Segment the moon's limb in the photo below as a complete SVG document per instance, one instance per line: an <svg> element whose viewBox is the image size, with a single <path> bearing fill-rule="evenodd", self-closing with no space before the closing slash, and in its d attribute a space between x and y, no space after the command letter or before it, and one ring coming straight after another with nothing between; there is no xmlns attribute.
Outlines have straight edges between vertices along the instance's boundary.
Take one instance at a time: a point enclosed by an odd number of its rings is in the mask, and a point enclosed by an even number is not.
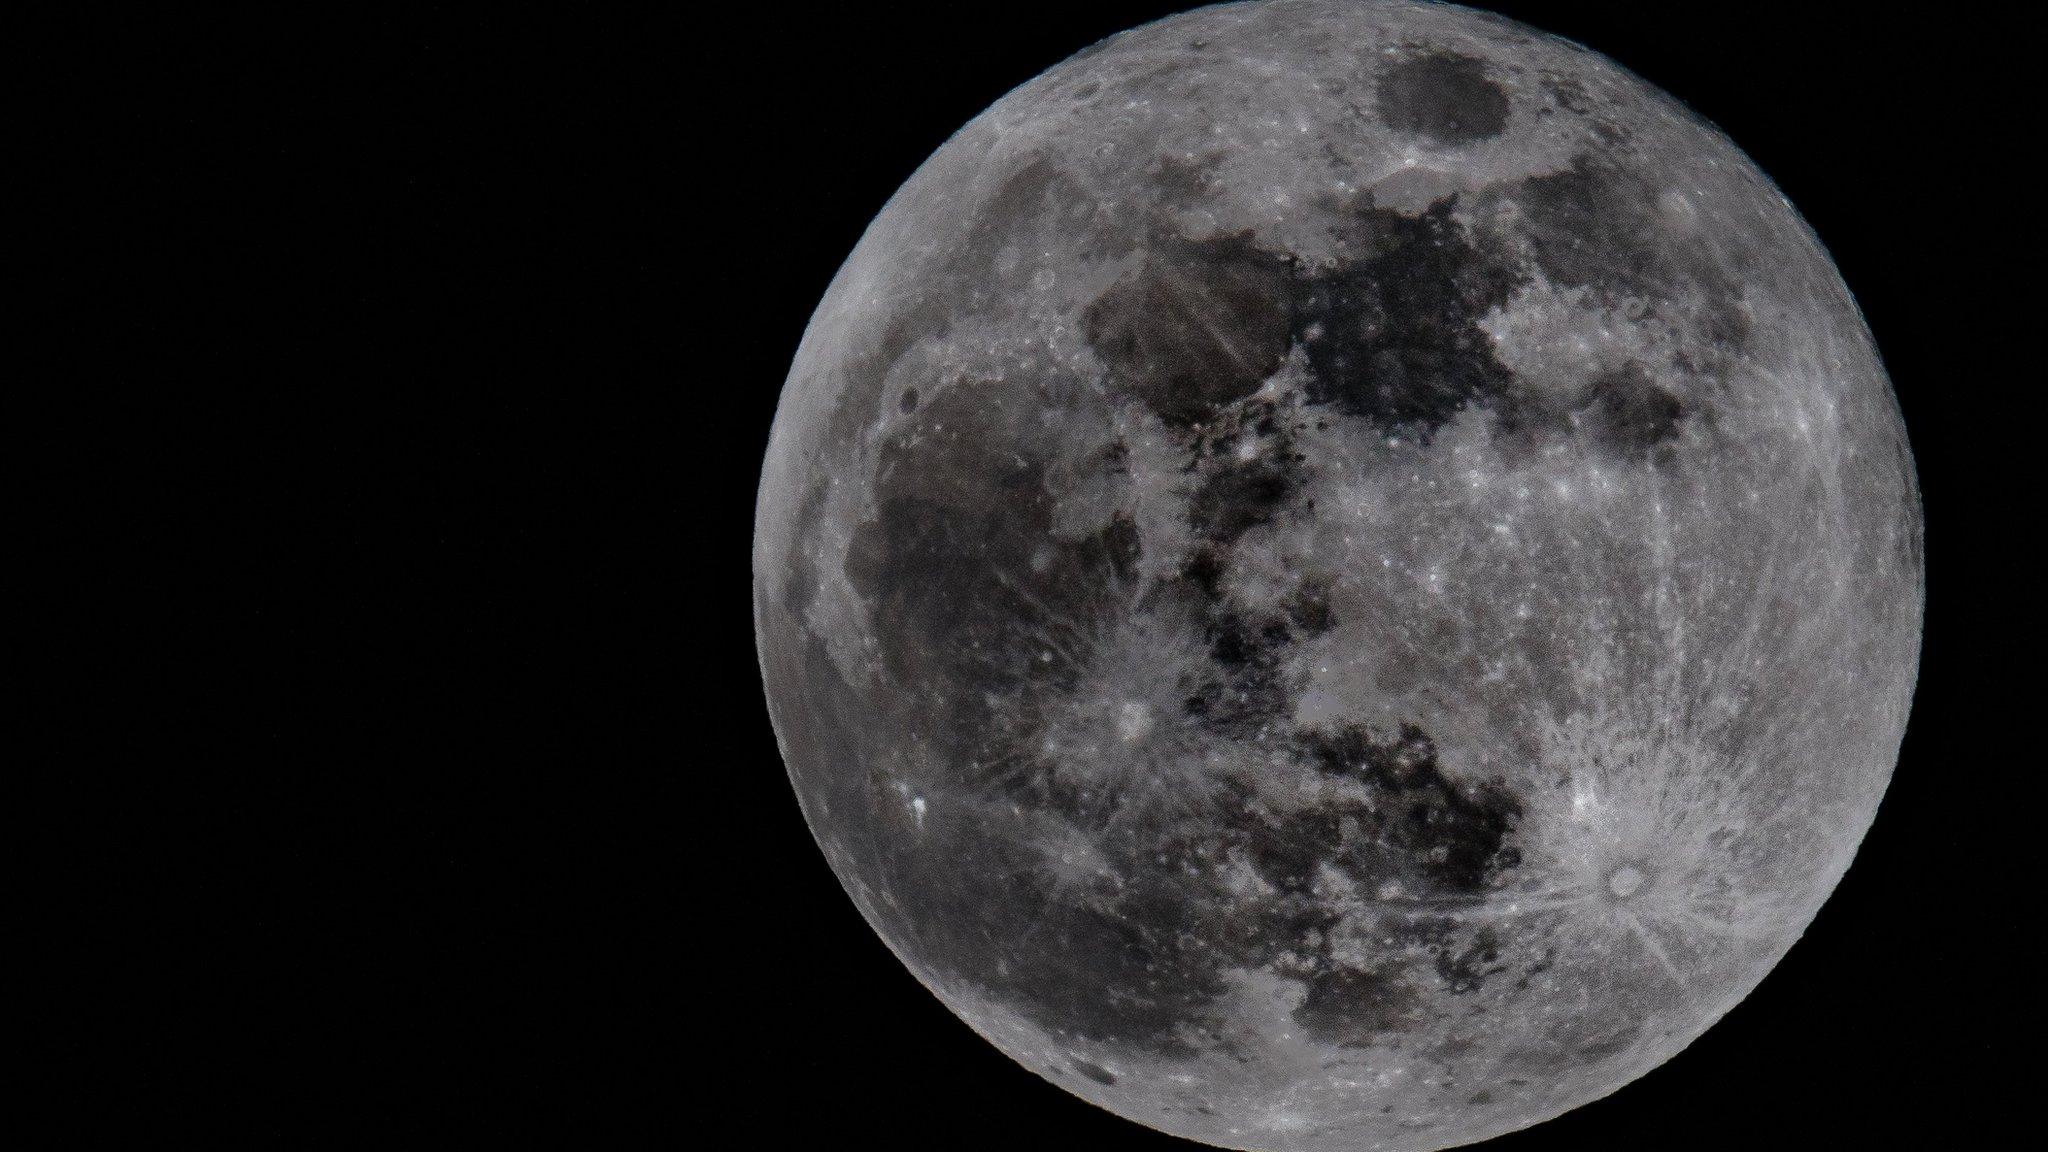
<svg viewBox="0 0 2048 1152"><path fill-rule="evenodd" d="M1227 1147L1444 1148L1528 1125L1610 1092L1674 1054L1747 993L1791 944L1846 868L1889 779L1914 682L1921 610L1920 511L1904 430L1867 330L1825 252L1771 184L1719 132L1601 57L1498 18L1427 4L1280 0L1199 10L1118 36L1030 81L962 130L890 201L825 294L785 386L759 492L755 557L757 634L776 730L811 829L864 914L909 967L971 1025L1030 1068L1137 1122Z"/></svg>

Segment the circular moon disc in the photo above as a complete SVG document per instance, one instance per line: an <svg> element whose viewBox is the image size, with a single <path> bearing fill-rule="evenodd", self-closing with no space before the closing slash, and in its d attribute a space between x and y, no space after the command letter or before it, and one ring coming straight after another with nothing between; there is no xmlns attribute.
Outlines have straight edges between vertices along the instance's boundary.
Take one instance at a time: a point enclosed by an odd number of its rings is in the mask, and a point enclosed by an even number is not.
<svg viewBox="0 0 2048 1152"><path fill-rule="evenodd" d="M978 1032L1032 1070L1130 1120L1220 1146L1268 1149L1441 1149L1520 1128L1604 1095L1669 1058L1743 997L1791 945L1850 863L1895 762L1916 671L1922 602L1919 504L1903 427L1869 334L1825 252L1773 186L1715 129L1598 55L1497 18L1430 4L1275 0L1199 10L1123 34L1032 79L965 127L918 171L875 220L819 304L783 392L760 487L754 560L758 645L776 730L810 828L862 913L914 974Z"/></svg>

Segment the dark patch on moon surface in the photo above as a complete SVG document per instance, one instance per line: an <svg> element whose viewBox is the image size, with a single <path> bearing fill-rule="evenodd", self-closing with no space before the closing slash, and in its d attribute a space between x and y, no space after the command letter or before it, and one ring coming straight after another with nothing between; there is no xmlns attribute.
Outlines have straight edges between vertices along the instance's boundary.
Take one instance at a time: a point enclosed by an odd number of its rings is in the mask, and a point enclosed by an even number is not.
<svg viewBox="0 0 2048 1152"><path fill-rule="evenodd" d="M1377 971L1343 968L1312 976L1300 1005L1294 1010L1292 1018L1316 1038L1341 1047L1362 1047L1375 1037L1402 1029L1415 994L1397 979Z"/></svg>
<svg viewBox="0 0 2048 1152"><path fill-rule="evenodd" d="M1720 135L1584 50L1454 8L1276 0L1202 10L1116 38L1025 86L938 153L879 217L821 304L787 384L763 475L756 534L756 615L765 684L793 784L827 858L875 929L945 1002L1011 1055L1124 1116L1212 1143L1251 1149L1445 1148L1531 1123L1597 1097L1669 1057L1761 979L1839 877L1884 788L1911 690L1920 610L1918 496L1890 392L1853 305L1805 227Z"/></svg>
<svg viewBox="0 0 2048 1152"><path fill-rule="evenodd" d="M1418 134L1443 144L1467 144L1499 135L1506 124L1509 112L1508 95L1486 77L1484 61L1455 53L1425 50L1424 54L1399 61L1380 75L1377 87L1379 117L1398 131Z"/></svg>
<svg viewBox="0 0 2048 1152"><path fill-rule="evenodd" d="M1145 252L1138 267L1092 304L1083 317L1088 339L1114 378L1170 423L1181 426L1199 424L1223 405L1250 395L1278 368L1289 347L1285 263L1237 238L1205 243L1172 240Z"/></svg>
<svg viewBox="0 0 2048 1152"><path fill-rule="evenodd" d="M1261 456L1251 461L1226 465L1208 477L1191 500L1190 523L1203 537L1226 545L1253 527L1267 522L1299 486L1299 479L1288 462Z"/></svg>
<svg viewBox="0 0 2048 1152"><path fill-rule="evenodd" d="M1448 200L1415 217L1368 207L1347 223L1371 254L1312 274L1298 273L1291 260L1254 248L1241 236L1203 244L1174 238L1144 252L1138 268L1093 302L1084 315L1085 332L1113 378L1175 427L1199 426L1226 406L1250 396L1278 369L1291 346L1303 347L1313 370L1306 395L1387 428L1426 436L1467 405L1502 399L1510 379L1477 323L1517 286L1519 274L1512 262L1482 253L1451 216Z"/></svg>
<svg viewBox="0 0 2048 1152"><path fill-rule="evenodd" d="M1313 372L1307 393L1312 402L1332 404L1348 414L1364 416L1390 431L1409 430L1425 437L1469 404L1487 403L1504 397L1509 379L1477 321L1504 302L1519 278L1512 265L1482 255L1451 216L1448 200L1414 218L1386 210L1368 210L1357 221L1373 249L1372 255L1305 283L1296 308L1296 327Z"/></svg>
<svg viewBox="0 0 2048 1152"><path fill-rule="evenodd" d="M1529 178L1514 196L1529 221L1528 235L1538 262L1547 276L1565 286L1655 287L1672 261L1657 237L1648 189L1627 173L1601 161L1580 156L1566 169Z"/></svg>
<svg viewBox="0 0 2048 1152"><path fill-rule="evenodd" d="M1481 890L1498 870L1519 863L1519 852L1504 843L1522 807L1499 781L1463 786L1444 776L1433 741L1415 724L1403 724L1390 738L1378 739L1367 729L1350 725L1333 734L1309 733L1303 737L1309 755L1319 770L1365 783L1372 800L1357 816L1380 823L1371 839L1377 867L1366 874L1395 871L1406 861L1420 861L1420 871L1431 885L1464 894Z"/></svg>
<svg viewBox="0 0 2048 1152"><path fill-rule="evenodd" d="M1563 287L1587 287L1612 299L1633 297L1651 302L1668 301L1688 286L1697 287L1706 306L1705 331L1720 346L1739 353L1748 334L1749 320L1742 307L1742 282L1728 265L1742 260L1738 250L1719 258L1678 220L1656 186L1641 173L1594 154L1580 154L1565 169L1528 178L1514 194L1536 262L1546 276Z"/></svg>
<svg viewBox="0 0 2048 1152"><path fill-rule="evenodd" d="M1596 435L1613 450L1637 459L1645 458L1654 448L1674 438L1685 415L1685 406L1674 394L1647 377L1638 365L1631 364L1595 378L1587 388L1579 411L1592 420Z"/></svg>

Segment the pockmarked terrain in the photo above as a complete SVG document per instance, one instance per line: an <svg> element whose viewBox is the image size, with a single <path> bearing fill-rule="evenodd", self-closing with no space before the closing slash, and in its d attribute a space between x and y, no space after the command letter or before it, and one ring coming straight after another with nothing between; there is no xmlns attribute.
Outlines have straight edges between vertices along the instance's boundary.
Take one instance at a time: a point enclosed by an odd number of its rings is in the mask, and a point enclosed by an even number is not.
<svg viewBox="0 0 2048 1152"><path fill-rule="evenodd" d="M1121 35L1032 79L960 131L889 201L819 304L784 390L760 485L754 565L759 652L775 724L809 826L861 911L912 971L979 1033L1040 1074L1139 1123L1231 1148L1446 1148L1528 1125L1604 1095L1670 1057L1744 996L1793 942L1850 863L1895 762L1915 676L1922 606L1919 503L1903 427L1868 331L1824 251L1775 188L1711 125L1597 55L1507 21L1445 6L1275 0L1205 9Z"/></svg>

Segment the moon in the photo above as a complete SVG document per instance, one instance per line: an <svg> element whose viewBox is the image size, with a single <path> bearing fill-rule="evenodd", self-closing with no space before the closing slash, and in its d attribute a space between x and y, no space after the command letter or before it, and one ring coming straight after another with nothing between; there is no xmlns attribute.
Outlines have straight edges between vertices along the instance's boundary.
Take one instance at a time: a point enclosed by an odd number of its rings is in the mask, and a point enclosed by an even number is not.
<svg viewBox="0 0 2048 1152"><path fill-rule="evenodd" d="M1902 420L1869 332L1825 250L1770 181L1713 126L1601 56L1503 19L1455 7L1370 0L1273 0L1200 9L1119 35L1033 78L961 129L887 202L819 303L782 392L759 487L753 565L758 650L773 722L804 817L852 900L906 967L966 1023L1025 1067L1132 1121L1208 1144L1241 1149L1437 1149L1520 1129L1604 1096L1670 1058L1740 1000L1791 946L1850 864L1896 762L1917 668L1923 596L1919 496Z"/></svg>

